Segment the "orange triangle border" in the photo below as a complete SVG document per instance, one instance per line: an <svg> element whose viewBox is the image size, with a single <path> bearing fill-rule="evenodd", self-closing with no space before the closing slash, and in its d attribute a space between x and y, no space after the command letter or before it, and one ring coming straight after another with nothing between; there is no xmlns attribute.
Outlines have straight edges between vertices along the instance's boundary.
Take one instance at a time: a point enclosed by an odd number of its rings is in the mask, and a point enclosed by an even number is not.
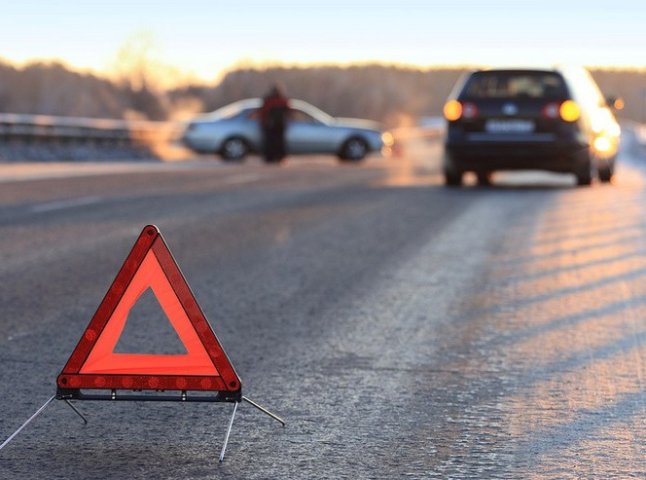
<svg viewBox="0 0 646 480"><path fill-rule="evenodd" d="M147 225L142 231L86 329L57 379L57 388L64 391L85 389L136 390L169 390L223 392L241 395L241 382L219 341L203 313L162 236L158 228L153 225ZM128 289L132 281L147 255L152 251L167 281L172 288L196 334L219 375L147 374L130 374L126 372L96 373L81 373L83 367Z"/></svg>

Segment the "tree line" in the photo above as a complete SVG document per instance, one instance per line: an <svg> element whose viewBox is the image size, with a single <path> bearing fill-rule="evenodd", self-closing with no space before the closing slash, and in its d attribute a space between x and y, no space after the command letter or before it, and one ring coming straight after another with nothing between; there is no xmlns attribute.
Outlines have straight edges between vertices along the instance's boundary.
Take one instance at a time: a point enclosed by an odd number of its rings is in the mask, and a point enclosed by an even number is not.
<svg viewBox="0 0 646 480"><path fill-rule="evenodd" d="M77 72L58 63L33 63L21 68L0 61L0 112L110 118L161 120L176 119L214 110L231 102L244 98L262 96L273 83L281 83L289 96L307 101L335 116L367 118L394 125L417 121L420 117L440 115L443 104L456 81L467 70L462 68L419 68L372 64L352 66L276 67L241 67L228 72L219 82L212 84L193 84L167 89L156 88L141 82L117 81L91 74ZM624 98L625 108L618 114L623 118L642 122L646 122L646 69L592 69L592 73L604 93Z"/></svg>

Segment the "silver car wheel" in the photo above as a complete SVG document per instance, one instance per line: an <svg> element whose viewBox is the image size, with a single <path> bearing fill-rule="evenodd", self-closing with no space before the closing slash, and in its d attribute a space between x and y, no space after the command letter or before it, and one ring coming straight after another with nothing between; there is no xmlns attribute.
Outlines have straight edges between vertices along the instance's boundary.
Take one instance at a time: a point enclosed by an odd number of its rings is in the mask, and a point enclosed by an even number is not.
<svg viewBox="0 0 646 480"><path fill-rule="evenodd" d="M247 154L248 148L245 142L240 138L230 138L224 142L221 150L221 154L224 159L229 160L240 160Z"/></svg>
<svg viewBox="0 0 646 480"><path fill-rule="evenodd" d="M361 160L366 156L367 152L367 145L362 139L358 138L353 138L348 140L344 147L343 152L343 157L349 160Z"/></svg>

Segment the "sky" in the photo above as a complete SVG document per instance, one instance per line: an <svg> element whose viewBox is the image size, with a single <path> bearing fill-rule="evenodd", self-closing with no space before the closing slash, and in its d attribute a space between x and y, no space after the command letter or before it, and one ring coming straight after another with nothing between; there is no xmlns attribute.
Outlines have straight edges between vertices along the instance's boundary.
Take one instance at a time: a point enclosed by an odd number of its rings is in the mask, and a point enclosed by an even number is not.
<svg viewBox="0 0 646 480"><path fill-rule="evenodd" d="M0 59L20 64L34 60L59 60L76 69L105 73L114 69L118 51L129 41L146 38L155 60L204 81L214 80L236 65L348 63L381 62L425 67L466 65L521 66L569 64L642 68L646 66L646 1L515 0L373 1L285 1L215 0L135 1L5 0L0 10Z"/></svg>

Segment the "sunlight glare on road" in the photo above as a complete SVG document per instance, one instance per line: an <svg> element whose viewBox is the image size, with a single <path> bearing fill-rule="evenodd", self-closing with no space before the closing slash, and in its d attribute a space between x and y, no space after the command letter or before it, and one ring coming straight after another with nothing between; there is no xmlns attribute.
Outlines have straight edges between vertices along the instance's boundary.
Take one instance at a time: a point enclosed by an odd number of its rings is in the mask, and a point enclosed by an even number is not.
<svg viewBox="0 0 646 480"><path fill-rule="evenodd" d="M558 473L560 466L578 461L609 479L617 469L628 468L635 458L644 458L634 435L646 414L642 396L646 383L646 372L641 370L646 334L642 317L646 287L646 261L643 248L634 241L645 234L643 178L628 166L621 166L613 185L595 185L590 188L566 188L543 211L540 218L518 218L516 227L509 232L492 267L496 286L485 290L480 297L478 314L488 317L505 335L487 340L503 352L504 359L530 380L505 401L505 411L519 450L526 449L526 460L529 467ZM608 455L624 465L603 464L602 458Z"/></svg>

